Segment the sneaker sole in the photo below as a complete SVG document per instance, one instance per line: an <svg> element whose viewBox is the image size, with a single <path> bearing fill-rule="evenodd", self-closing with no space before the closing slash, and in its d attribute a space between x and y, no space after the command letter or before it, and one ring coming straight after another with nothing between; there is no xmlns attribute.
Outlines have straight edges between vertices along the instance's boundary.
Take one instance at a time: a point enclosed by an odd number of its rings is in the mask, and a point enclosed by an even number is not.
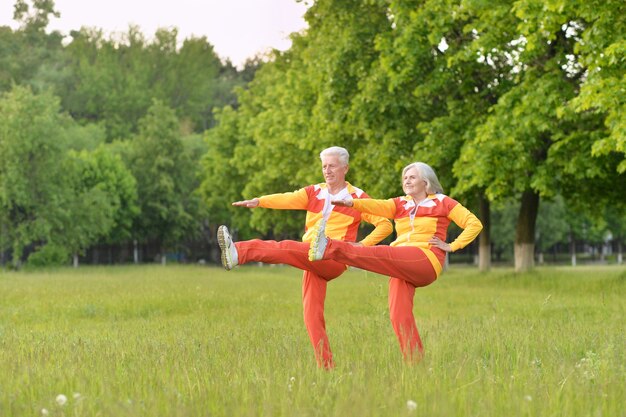
<svg viewBox="0 0 626 417"><path fill-rule="evenodd" d="M223 266L226 270L230 270L233 269L229 267L229 264L226 253L227 253L226 241L224 235L224 230L222 226L220 226L218 230L218 244L220 248L221 252L221 261Z"/></svg>
<svg viewBox="0 0 626 417"><path fill-rule="evenodd" d="M323 227L317 227L315 237L311 243L310 246L308 254L308 258L310 262L317 261L323 259L323 255L322 257L318 257L317 255L319 243L319 236L324 234L325 232L325 226Z"/></svg>

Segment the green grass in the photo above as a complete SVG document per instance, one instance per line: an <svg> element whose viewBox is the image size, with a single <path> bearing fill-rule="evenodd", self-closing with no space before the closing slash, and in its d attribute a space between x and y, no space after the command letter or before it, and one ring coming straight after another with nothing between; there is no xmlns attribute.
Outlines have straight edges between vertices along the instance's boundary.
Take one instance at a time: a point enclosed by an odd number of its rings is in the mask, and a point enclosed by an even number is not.
<svg viewBox="0 0 626 417"><path fill-rule="evenodd" d="M215 267L183 266L147 266L65 269L43 272L0 273L0 416L40 416L44 407L51 416L582 416L625 416L625 267L541 268L530 274L517 275L507 268L481 274L474 268L452 267L437 282L416 292L415 311L427 357L416 366L404 365L387 315L387 278L361 271L350 271L329 285L325 317L338 368L330 372L317 369L302 319L300 273L288 267L243 267L229 273ZM59 406L54 400L59 393L68 396L67 405ZM417 404L415 411L406 407L409 399Z"/></svg>

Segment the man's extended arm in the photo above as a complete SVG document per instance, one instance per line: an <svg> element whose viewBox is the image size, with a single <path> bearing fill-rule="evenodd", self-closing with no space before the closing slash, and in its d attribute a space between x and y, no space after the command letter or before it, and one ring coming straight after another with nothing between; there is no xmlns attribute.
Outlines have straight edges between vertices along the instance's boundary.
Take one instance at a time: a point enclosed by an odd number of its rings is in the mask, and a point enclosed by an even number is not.
<svg viewBox="0 0 626 417"><path fill-rule="evenodd" d="M283 209L295 209L306 210L308 202L308 197L305 187L294 192L273 194L247 200L233 202L232 205L237 206L251 208L262 207L260 208Z"/></svg>

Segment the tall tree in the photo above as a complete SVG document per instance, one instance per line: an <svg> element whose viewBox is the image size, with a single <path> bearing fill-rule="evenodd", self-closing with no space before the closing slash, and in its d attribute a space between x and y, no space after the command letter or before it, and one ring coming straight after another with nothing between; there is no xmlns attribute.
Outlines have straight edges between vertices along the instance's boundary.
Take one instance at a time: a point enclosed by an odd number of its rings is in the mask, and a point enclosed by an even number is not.
<svg viewBox="0 0 626 417"><path fill-rule="evenodd" d="M377 41L380 57L377 68L364 83L363 96L357 108L361 116L362 125L369 126L370 136L383 138L378 147L369 149L390 158L388 165L395 165L397 170L410 161L421 160L435 167L448 193L480 208L480 217L486 227L480 237L479 264L482 270L489 269L490 257L489 224L490 206L480 187L470 188L455 187L457 180L452 168L459 157L463 144L474 136L475 129L484 121L487 111L510 85L503 75L501 60L492 61L493 65L485 65L479 60L472 43L477 35L478 15L471 13L462 1L425 1L405 0L392 2L388 11L391 30L380 33ZM378 158L369 158L374 166ZM370 172L379 172L373 165ZM386 184L392 180L385 177ZM494 84L493 79L501 80Z"/></svg>
<svg viewBox="0 0 626 417"><path fill-rule="evenodd" d="M78 266L78 256L84 253L87 248L105 237L114 226L118 208L116 202L115 195L107 192L106 185L92 182L88 173L90 164L85 156L79 157L72 151L69 156L65 158L62 164L63 170L63 179L69 189L63 207L51 223L49 232L42 244L43 248L50 245L61 249L74 256L74 267Z"/></svg>
<svg viewBox="0 0 626 417"><path fill-rule="evenodd" d="M14 266L19 267L26 247L36 242L44 241L48 236L54 220L63 209L63 204L68 198L69 191L63 181L62 162L64 158L64 150L59 140L63 136L60 119L58 99L49 94L36 95L27 87L14 87L12 91L4 94L0 100L0 202L3 225L2 229L7 237L2 239L3 243L11 245Z"/></svg>
<svg viewBox="0 0 626 417"><path fill-rule="evenodd" d="M109 196L99 185L82 182L76 159L68 157L66 140L68 136L65 130L72 121L60 112L59 99L49 93L35 95L29 88L16 86L11 92L4 94L0 100L0 214L3 250L11 246L14 266L18 268L28 251L50 243L60 246L70 252L78 252L108 233L115 214Z"/></svg>
<svg viewBox="0 0 626 417"><path fill-rule="evenodd" d="M77 184L80 190L99 189L107 196L108 209L112 212L111 226L98 238L109 243L121 243L129 241L132 237L132 226L140 211L137 199L137 183L130 170L123 162L120 156L115 154L105 145L100 145L97 149L90 151L70 152L79 167Z"/></svg>
<svg viewBox="0 0 626 417"><path fill-rule="evenodd" d="M155 100L145 116L141 119L138 136L134 139L131 168L136 179L141 213L137 221L135 229L139 238L144 241L152 241L158 243L161 249L161 258L164 263L166 251L171 249L187 235L194 231L194 217L197 204L193 191L197 185L193 181L193 173L191 161L181 139L179 120L173 110L161 102Z"/></svg>
<svg viewBox="0 0 626 417"><path fill-rule="evenodd" d="M570 55L564 63L565 67L585 69L579 93L570 103L571 107L580 114L590 112L599 116L605 128L593 143L592 156L616 154L619 159L618 173L626 173L626 101L623 88L626 83L626 62L623 58L626 52L626 42L624 38L626 31L626 4L618 0L609 0L597 3L578 0L566 2L551 0L541 12L526 3L520 8L520 13L527 13L523 16L529 31L537 38L536 29L543 27L548 27L562 23L567 35L575 41L574 54ZM532 13L532 19L527 18Z"/></svg>
<svg viewBox="0 0 626 417"><path fill-rule="evenodd" d="M572 30L577 18L575 10L557 16L550 11L557 5L553 2L545 8L530 0L513 4L499 3L487 5L475 3L477 13L481 13L483 26L478 31L475 47L485 51L505 51L508 55L508 77L515 83L491 109L488 117L478 129L475 138L467 142L459 162L455 168L463 187L484 187L490 200L498 200L512 193L521 196L521 206L516 229L515 257L516 271L527 270L533 266L535 228L540 196L550 197L560 190L566 199L574 196L566 191L576 177L610 180L608 173L615 170L615 165L606 158L594 159L588 151L596 139L596 133L601 125L601 116L592 114L574 114L566 107L578 94L585 70L578 62L577 47L579 39ZM573 168L567 159L557 156L570 153L586 158L585 165ZM551 15L554 19L544 19L546 14ZM489 63L489 54L484 60Z"/></svg>

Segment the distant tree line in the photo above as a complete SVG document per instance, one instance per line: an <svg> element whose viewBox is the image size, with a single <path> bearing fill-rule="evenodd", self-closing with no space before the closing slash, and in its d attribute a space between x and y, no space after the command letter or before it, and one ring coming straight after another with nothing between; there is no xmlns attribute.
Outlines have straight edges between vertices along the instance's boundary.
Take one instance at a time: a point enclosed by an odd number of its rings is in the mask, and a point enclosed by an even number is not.
<svg viewBox="0 0 626 417"><path fill-rule="evenodd" d="M260 59L250 59L240 71L228 61L222 63L206 38L192 38L179 42L176 29L160 29L150 41L134 26L123 34L105 36L100 29L84 28L72 32L67 39L57 32L46 31L50 17L58 15L53 1L20 1L15 2L15 18L20 28L0 27L0 208L0 262L18 267L25 261L37 265L66 263L72 255L79 256L97 245L150 244L165 261L165 253L183 250L182 243L204 238L210 214L198 191L201 178L200 160L209 150L201 135L214 125L213 109L227 106L237 108L236 88L245 87L261 64Z"/></svg>
<svg viewBox="0 0 626 417"><path fill-rule="evenodd" d="M239 237L298 238L302 231L302 212L232 209L231 201L270 193L289 191L321 180L318 161L319 150L332 145L346 146L352 154L349 179L377 199L401 195L400 170L409 162L421 160L435 167L446 192L476 212L486 226L474 251L481 269L489 269L492 260L513 259L517 270L528 270L539 259L552 260L565 251L574 256L584 246L601 258L610 247L620 259L626 232L625 48L624 2L609 0L596 5L580 0L518 1L316 0L305 14L309 29L293 36L290 50L274 53L267 63L251 59L241 71L221 61L206 38L178 40L176 30L160 29L150 41L135 27L116 37L90 27L71 32L69 39L46 30L50 17L58 14L52 1L15 2L16 30L0 26L0 262L14 266L65 263L91 253L94 260L100 248L115 247L145 254L140 260L149 260L148 247L164 262L167 254L184 254L187 261L215 257L214 230L222 222L231 225Z"/></svg>

